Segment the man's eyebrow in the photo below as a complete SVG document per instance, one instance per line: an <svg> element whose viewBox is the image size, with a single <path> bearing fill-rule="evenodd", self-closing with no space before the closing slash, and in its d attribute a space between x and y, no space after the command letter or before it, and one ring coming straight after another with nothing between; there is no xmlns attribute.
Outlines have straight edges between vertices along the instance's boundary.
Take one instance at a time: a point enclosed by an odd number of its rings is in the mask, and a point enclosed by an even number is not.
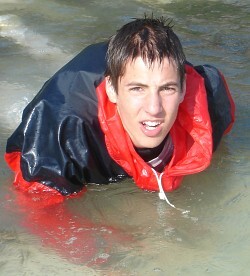
<svg viewBox="0 0 250 276"><path fill-rule="evenodd" d="M173 86L178 86L179 85L178 82L172 81L168 81L170 82L167 82L159 86L160 87Z"/></svg>
<svg viewBox="0 0 250 276"><path fill-rule="evenodd" d="M173 81L169 81L169 82L164 83L158 86L160 87L160 88L168 86L177 86L179 85L178 82ZM148 85L140 82L130 82L125 85L127 86L137 86L144 87L148 87Z"/></svg>
<svg viewBox="0 0 250 276"><path fill-rule="evenodd" d="M148 87L148 85L140 82L129 82L129 83L125 85L127 86L137 86L144 87Z"/></svg>

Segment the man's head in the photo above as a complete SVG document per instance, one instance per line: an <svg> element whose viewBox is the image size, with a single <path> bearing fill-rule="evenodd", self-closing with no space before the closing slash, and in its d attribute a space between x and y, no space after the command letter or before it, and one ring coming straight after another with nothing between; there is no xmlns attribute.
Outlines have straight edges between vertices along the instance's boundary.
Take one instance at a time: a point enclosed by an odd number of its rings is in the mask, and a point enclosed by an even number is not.
<svg viewBox="0 0 250 276"><path fill-rule="evenodd" d="M179 40L172 30L171 26L161 19L144 18L146 19L138 19L123 26L110 40L107 55L106 88L107 94L111 102L115 103L125 129L129 135L134 145L140 148L152 148L158 146L164 139L170 130L177 116L178 108L184 97L185 93L185 68L184 70L185 57Z"/></svg>
<svg viewBox="0 0 250 276"><path fill-rule="evenodd" d="M177 36L172 30L171 21L168 21L163 18L157 19L144 17L143 19L137 19L122 26L122 28L117 31L116 35L112 36L110 40L107 55L107 68L106 73L110 78L113 85L116 90L119 78L123 76L126 64L131 61L140 56L146 62L150 65L156 60L160 62L162 61L164 57L170 58L174 60L177 66L180 78L181 84L183 83L185 75L185 70L184 66L185 62L185 55L183 51L182 46Z"/></svg>

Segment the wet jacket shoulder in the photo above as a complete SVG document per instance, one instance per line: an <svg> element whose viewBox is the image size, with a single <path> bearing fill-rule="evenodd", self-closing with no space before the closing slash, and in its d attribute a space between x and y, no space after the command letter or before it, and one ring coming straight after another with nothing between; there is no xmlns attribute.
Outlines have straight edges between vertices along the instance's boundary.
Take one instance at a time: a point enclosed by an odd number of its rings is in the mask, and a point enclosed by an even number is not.
<svg viewBox="0 0 250 276"><path fill-rule="evenodd" d="M213 150L216 150L224 134L228 133L231 129L235 120L235 106L230 92L228 86L222 73L218 69L213 66L209 65L201 65L193 67L204 79L207 95L208 104L208 108L212 126L213 132Z"/></svg>
<svg viewBox="0 0 250 276"><path fill-rule="evenodd" d="M95 89L103 79L105 68L105 56L107 48L107 43L100 43L86 48L60 70L50 79L44 85L40 91L30 104L24 110L21 124L7 141L7 155L14 152L20 153L20 165L23 177L26 181L36 181L58 190L65 195L70 193L77 192L82 189L83 183L106 183L114 181L124 175L124 171L111 159L106 150L103 134L100 128L97 116L97 100Z"/></svg>

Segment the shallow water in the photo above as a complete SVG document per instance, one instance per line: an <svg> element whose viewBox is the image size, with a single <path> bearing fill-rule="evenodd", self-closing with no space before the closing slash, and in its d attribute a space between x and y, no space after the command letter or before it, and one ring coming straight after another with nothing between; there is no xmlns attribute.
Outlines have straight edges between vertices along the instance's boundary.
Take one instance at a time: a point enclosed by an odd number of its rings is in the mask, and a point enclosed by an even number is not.
<svg viewBox="0 0 250 276"><path fill-rule="evenodd" d="M0 109L0 208L0 275L214 275L249 275L250 217L249 188L250 148L249 144L250 66L250 4L248 0L238 1L166 1L162 0L114 1L18 0L0 0L0 69ZM225 75L236 103L236 123L230 135L226 136L215 154L210 168L199 174L186 177L180 189L168 195L171 202L181 209L189 211L184 213L171 207L159 200L157 194L139 190L131 180L105 186L89 186L86 194L79 198L68 200L61 204L47 208L42 208L41 202L29 201L27 197L12 188L13 176L3 160L6 140L20 121L22 110L42 86L43 82L84 47L91 43L103 40L113 34L116 29L133 17L141 17L146 12L173 18L175 25L174 29L179 34L189 61L195 64L209 63L218 67Z"/></svg>

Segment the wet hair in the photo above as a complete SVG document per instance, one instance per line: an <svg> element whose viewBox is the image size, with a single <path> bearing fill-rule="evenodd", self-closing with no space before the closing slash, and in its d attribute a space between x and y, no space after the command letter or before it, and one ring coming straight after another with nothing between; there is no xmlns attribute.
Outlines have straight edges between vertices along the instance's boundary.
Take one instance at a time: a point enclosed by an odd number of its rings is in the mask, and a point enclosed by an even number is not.
<svg viewBox="0 0 250 276"><path fill-rule="evenodd" d="M125 68L128 61L132 61L138 57L140 57L150 65L157 60L161 63L165 57L174 60L177 66L180 78L181 87L183 83L185 75L185 70L184 66L186 58L179 39L172 29L172 21L162 17L158 19L145 16L144 18L135 20L126 24L120 28L117 32L109 41L108 49L106 58L107 60L107 67L105 75L110 77L111 82L117 92L118 81L123 75L125 72Z"/></svg>

